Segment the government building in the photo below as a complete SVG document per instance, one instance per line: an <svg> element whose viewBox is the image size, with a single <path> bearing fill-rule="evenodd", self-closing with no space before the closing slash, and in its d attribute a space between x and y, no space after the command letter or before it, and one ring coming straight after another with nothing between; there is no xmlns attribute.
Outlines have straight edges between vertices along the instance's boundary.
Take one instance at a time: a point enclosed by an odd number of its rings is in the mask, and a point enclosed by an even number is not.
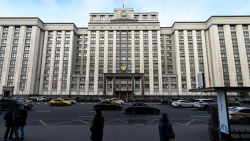
<svg viewBox="0 0 250 141"><path fill-rule="evenodd" d="M125 97L142 96L174 96L201 95L201 93L189 92L189 89L193 89L198 87L197 74L204 74L205 87L224 86L250 86L250 16L212 16L207 21L193 22L176 22L170 27L160 27L160 23L157 12L136 12L132 9L128 8L116 8L113 13L90 13L90 18L88 23L88 27L76 27L74 23L45 23L37 17L0 17L0 95L46 95L80 96L80 95ZM203 93L203 95L212 95L212 93Z"/></svg>

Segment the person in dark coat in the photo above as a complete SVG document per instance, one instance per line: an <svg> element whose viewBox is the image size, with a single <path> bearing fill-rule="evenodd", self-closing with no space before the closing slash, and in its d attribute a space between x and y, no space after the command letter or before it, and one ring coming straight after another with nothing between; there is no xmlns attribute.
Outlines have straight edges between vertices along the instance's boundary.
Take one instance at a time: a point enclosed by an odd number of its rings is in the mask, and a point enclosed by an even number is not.
<svg viewBox="0 0 250 141"><path fill-rule="evenodd" d="M11 123L12 121L11 125L12 123L11 131L9 137L11 139L14 132L15 136L15 139L13 140L18 141L19 139L19 135L18 131L20 123L20 116L18 110L17 112L18 107L17 105L14 109L14 110L11 115Z"/></svg>
<svg viewBox="0 0 250 141"><path fill-rule="evenodd" d="M102 112L98 110L97 112L96 110L96 114L93 120L92 125L90 129L91 133L91 140L94 141L102 141L103 132L104 124L104 119L102 115Z"/></svg>
<svg viewBox="0 0 250 141"><path fill-rule="evenodd" d="M19 108L18 112L20 117L19 121L19 125L21 132L21 140L25 139L24 138L24 127L26 126L26 122L28 114L27 110L26 109L23 105L20 105Z"/></svg>
<svg viewBox="0 0 250 141"><path fill-rule="evenodd" d="M14 110L15 109L11 109L11 111L8 111L5 115L4 117L6 129L4 137L4 140L7 140L9 135L10 135L10 133L12 126L12 114Z"/></svg>
<svg viewBox="0 0 250 141"><path fill-rule="evenodd" d="M170 139L174 139L175 137L174 131L173 130L172 125L169 120L168 116L165 112L165 114L163 114L160 120L159 127L160 141L169 141Z"/></svg>

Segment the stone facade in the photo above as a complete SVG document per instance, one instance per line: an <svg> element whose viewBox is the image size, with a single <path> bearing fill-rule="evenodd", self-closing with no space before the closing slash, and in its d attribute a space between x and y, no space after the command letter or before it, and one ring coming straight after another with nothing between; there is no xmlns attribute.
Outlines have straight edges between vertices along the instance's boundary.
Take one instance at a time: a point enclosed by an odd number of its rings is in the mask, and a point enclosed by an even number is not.
<svg viewBox="0 0 250 141"><path fill-rule="evenodd" d="M205 82L207 87L218 86L250 86L250 38L249 34L250 30L250 16L213 16L204 22L175 22L172 27L160 27L157 12L152 12L136 13L133 9L125 8L114 9L114 13L90 13L90 19L87 27L76 27L74 23L45 23L36 17L23 17L21 18L9 17L0 18L0 93L3 93L3 87L14 87L13 92L14 95L110 95L118 97L127 97L147 95L152 96L195 95L200 95L200 93L192 93L187 90L198 87L197 74L203 72L205 76ZM211 93L207 93L203 95L211 95Z"/></svg>

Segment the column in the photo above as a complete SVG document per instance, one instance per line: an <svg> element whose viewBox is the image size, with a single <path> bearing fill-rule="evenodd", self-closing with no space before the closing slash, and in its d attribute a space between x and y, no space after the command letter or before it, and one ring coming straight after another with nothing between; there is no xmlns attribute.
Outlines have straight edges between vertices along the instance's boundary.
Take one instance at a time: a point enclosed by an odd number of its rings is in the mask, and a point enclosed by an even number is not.
<svg viewBox="0 0 250 141"><path fill-rule="evenodd" d="M139 32L140 36L139 34L140 38L140 73L144 73L144 55L143 40L143 32L141 29Z"/></svg>
<svg viewBox="0 0 250 141"><path fill-rule="evenodd" d="M108 31L104 31L106 32L103 34L105 34L104 41L104 66L103 70L105 70L102 72L107 73L108 71Z"/></svg>
<svg viewBox="0 0 250 141"><path fill-rule="evenodd" d="M135 49L134 36L134 30L132 30L131 37L131 45L132 43L131 50L131 61L132 69L131 73L135 73Z"/></svg>
<svg viewBox="0 0 250 141"><path fill-rule="evenodd" d="M159 95L163 95L163 90L162 75L162 67L161 54L161 50L160 35L160 30L157 30L157 44L158 58L158 73L159 87Z"/></svg>
<svg viewBox="0 0 250 141"><path fill-rule="evenodd" d="M9 26L7 39L5 52L3 65L2 74L2 80L1 78L2 82L2 86L7 86L8 76L9 69L11 56L13 42L14 26Z"/></svg>
<svg viewBox="0 0 250 141"><path fill-rule="evenodd" d="M97 95L98 91L98 80L99 74L98 76L99 72L99 39L100 41L99 36L99 31L96 31L96 41L95 56L95 62L94 77L94 93L92 94Z"/></svg>
<svg viewBox="0 0 250 141"><path fill-rule="evenodd" d="M88 38L87 53L87 58L86 67L86 71L85 86L85 95L88 95L89 89L89 76L90 62L90 51L91 37L91 31L88 31Z"/></svg>
<svg viewBox="0 0 250 141"><path fill-rule="evenodd" d="M242 76L243 82L243 86L250 86L250 79L248 65L247 59L247 55L246 51L244 38L242 25L236 25L236 30L238 45L239 54L241 66L241 71L243 78Z"/></svg>
<svg viewBox="0 0 250 141"><path fill-rule="evenodd" d="M16 62L14 73L15 74L14 76L13 85L15 88L13 94L16 95L21 94L19 93L20 91L20 80L22 67L23 57L24 48L25 40L25 35L26 37L25 30L25 26L21 26L20 28L19 37L18 45L17 49ZM33 38L33 35L32 36Z"/></svg>
<svg viewBox="0 0 250 141"><path fill-rule="evenodd" d="M209 74L209 69L208 62L207 57L208 59L207 55L208 56L207 52L207 48L205 36L204 30L201 30L202 44L203 55L204 67L205 82L205 86L208 87L210 87Z"/></svg>
<svg viewBox="0 0 250 141"><path fill-rule="evenodd" d="M225 45L226 47L227 60L228 66L229 76L230 82L230 86L238 86L237 83L236 71L235 67L234 54L232 45L232 41L230 27L229 25L225 25L224 28Z"/></svg>
<svg viewBox="0 0 250 141"><path fill-rule="evenodd" d="M149 58L149 91L150 91L149 95L154 95L154 79L153 64L153 59L152 44L152 32L150 29L148 32L148 42L149 40L148 44Z"/></svg>
<svg viewBox="0 0 250 141"><path fill-rule="evenodd" d="M220 46L219 42L218 29L217 25L212 25L209 30L210 34L210 46L209 48L211 52L209 62L211 63L212 71L212 75L213 87L224 86L223 71L222 66L221 55Z"/></svg>
<svg viewBox="0 0 250 141"><path fill-rule="evenodd" d="M198 86L198 80L197 75L199 72L199 67L198 54L197 43L196 30L193 30L192 32L193 40L193 44L194 56L195 70L196 84L197 88ZM197 92L196 94L198 94Z"/></svg>
<svg viewBox="0 0 250 141"><path fill-rule="evenodd" d="M48 90L48 94L51 94L52 96L52 85L53 79L54 67L53 63L54 64L55 57L56 43L56 33L58 32L54 31L53 34L52 44L51 59L50 64L53 64L50 66L49 77Z"/></svg>
<svg viewBox="0 0 250 141"><path fill-rule="evenodd" d="M175 51L176 55L175 53L176 59L176 69L177 77L177 81L178 95L182 94L182 85L181 76L180 61L179 47L179 43L178 30L175 30L174 35L175 47Z"/></svg>
<svg viewBox="0 0 250 141"><path fill-rule="evenodd" d="M26 82L25 88L26 94L33 94L34 92L35 87L35 83L33 82L37 81L35 79L36 74L36 70L38 63L38 55L40 34L40 28L37 27L39 26L33 26L32 29L30 45L29 56L27 71L29 73L25 74L28 76Z"/></svg>
<svg viewBox="0 0 250 141"><path fill-rule="evenodd" d="M60 54L59 65L58 80L57 85L58 83L57 88L57 94L62 95L62 82L63 66L64 56L64 52L65 44L64 46L65 40L65 31L62 31L61 42Z"/></svg>
<svg viewBox="0 0 250 141"><path fill-rule="evenodd" d="M189 54L188 41L187 34L187 30L184 30L184 43L185 57L186 72L186 76L187 90L186 88L187 94L189 94L188 90L191 89L191 85L190 74L190 69Z"/></svg>
<svg viewBox="0 0 250 141"><path fill-rule="evenodd" d="M73 50L74 36L74 31L70 31L70 40L69 55L68 66L67 77L67 81L66 94L67 96L67 94L70 95L70 93L71 85L70 87L71 81L72 70L71 67L72 69L73 57Z"/></svg>
<svg viewBox="0 0 250 141"><path fill-rule="evenodd" d="M47 46L48 36L48 31L45 31L44 42L43 44L44 46L42 50L43 53L42 58L41 73L40 79L39 94L43 94L43 88L44 74L45 67L46 57Z"/></svg>
<svg viewBox="0 0 250 141"><path fill-rule="evenodd" d="M116 42L116 32L114 29L113 34L113 65L112 72L115 73L116 71L116 47L117 49Z"/></svg>

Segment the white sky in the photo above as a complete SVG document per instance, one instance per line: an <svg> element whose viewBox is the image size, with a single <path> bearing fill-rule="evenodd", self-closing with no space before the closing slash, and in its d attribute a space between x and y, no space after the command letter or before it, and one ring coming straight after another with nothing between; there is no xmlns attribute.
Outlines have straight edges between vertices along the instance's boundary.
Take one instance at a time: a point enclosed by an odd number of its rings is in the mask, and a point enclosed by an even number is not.
<svg viewBox="0 0 250 141"><path fill-rule="evenodd" d="M126 8L133 8L137 12L159 12L159 19L161 26L172 26L173 23L177 21L206 21L210 17L214 15L250 15L250 0L0 0L0 17L39 17L44 23L51 22L68 22L75 23L79 27L85 27L88 25L89 17L89 13L99 12L100 13L113 12L114 8L121 8L124 2Z"/></svg>

